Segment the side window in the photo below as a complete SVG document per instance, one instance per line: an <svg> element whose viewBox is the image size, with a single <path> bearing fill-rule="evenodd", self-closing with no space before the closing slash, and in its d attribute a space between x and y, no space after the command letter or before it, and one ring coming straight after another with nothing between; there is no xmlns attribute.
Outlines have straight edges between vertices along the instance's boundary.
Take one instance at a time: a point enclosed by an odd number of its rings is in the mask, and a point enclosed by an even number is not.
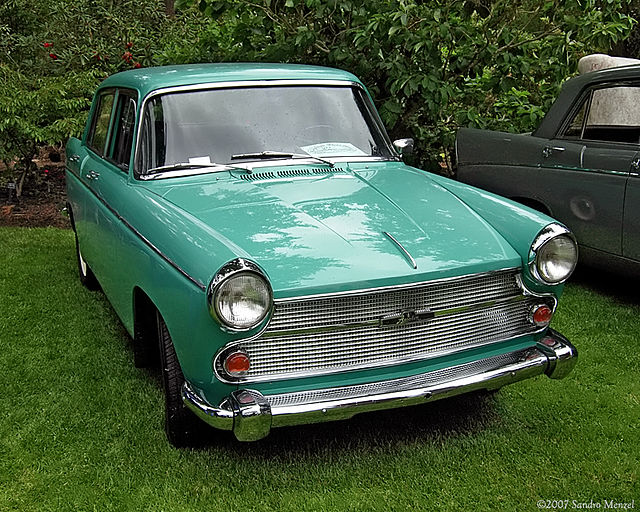
<svg viewBox="0 0 640 512"><path fill-rule="evenodd" d="M139 172L143 173L149 169L165 165L166 156L165 125L164 113L161 98L157 96L147 103L141 122L142 122L141 136L137 166Z"/></svg>
<svg viewBox="0 0 640 512"><path fill-rule="evenodd" d="M101 95L98 100L98 104L93 116L92 124L87 143L94 151L101 155L105 153L105 147L107 140L109 125L114 99L115 92L111 91Z"/></svg>
<svg viewBox="0 0 640 512"><path fill-rule="evenodd" d="M582 105L569 124L565 130L563 138L570 139L581 139L583 135L584 122L585 120L589 105L589 102L591 94L589 93L588 97L582 102Z"/></svg>
<svg viewBox="0 0 640 512"><path fill-rule="evenodd" d="M126 171L128 168L133 144L135 119L136 111L136 103L134 98L126 94L121 93L117 103L116 114L116 118L114 127L115 133L112 151L112 160L120 167Z"/></svg>
<svg viewBox="0 0 640 512"><path fill-rule="evenodd" d="M640 140L640 86L629 86L625 85L598 89L591 91L581 107L567 126L562 138L639 144Z"/></svg>

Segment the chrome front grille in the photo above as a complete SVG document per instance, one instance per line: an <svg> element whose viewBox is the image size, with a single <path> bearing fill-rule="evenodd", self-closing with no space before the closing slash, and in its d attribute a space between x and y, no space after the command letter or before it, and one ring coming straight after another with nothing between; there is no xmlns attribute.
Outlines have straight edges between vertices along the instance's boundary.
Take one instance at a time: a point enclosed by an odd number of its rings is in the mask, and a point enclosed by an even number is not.
<svg viewBox="0 0 640 512"><path fill-rule="evenodd" d="M439 281L432 283L413 284L405 287L396 287L374 291L366 291L356 294L335 295L327 297L279 301L276 305L276 311L269 325L268 332L332 326L343 324L356 324L397 313L408 309L419 310L428 307L432 310L439 310L466 306L520 295L521 291L514 272L501 272L489 275Z"/></svg>
<svg viewBox="0 0 640 512"><path fill-rule="evenodd" d="M519 283L518 270L509 270L488 274L351 293L276 301L273 317L267 329L258 338L231 343L226 350L240 348L248 352L252 368L238 382L253 382L331 373L356 369L376 367L426 359L476 346L513 338L536 330L528 318L531 305L540 302L540 298L524 295ZM408 311L428 311L428 318L401 321L401 313ZM217 374L223 375L219 357L216 361ZM388 325L380 321L386 318L394 319Z"/></svg>

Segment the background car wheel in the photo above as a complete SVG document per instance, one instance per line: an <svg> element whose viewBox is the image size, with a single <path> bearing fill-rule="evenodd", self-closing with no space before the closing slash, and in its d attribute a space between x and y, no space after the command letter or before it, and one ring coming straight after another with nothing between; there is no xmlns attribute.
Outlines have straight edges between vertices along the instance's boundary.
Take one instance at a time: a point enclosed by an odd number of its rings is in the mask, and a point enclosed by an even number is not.
<svg viewBox="0 0 640 512"><path fill-rule="evenodd" d="M76 256L80 281L87 289L92 290L97 290L99 286L98 282L95 276L85 260L83 259L80 248L77 233L75 235Z"/></svg>
<svg viewBox="0 0 640 512"><path fill-rule="evenodd" d="M165 430L169 442L176 447L194 447L202 444L208 427L200 420L184 405L181 395L182 386L185 381L168 329L161 315L158 312L157 317L162 379L165 397Z"/></svg>

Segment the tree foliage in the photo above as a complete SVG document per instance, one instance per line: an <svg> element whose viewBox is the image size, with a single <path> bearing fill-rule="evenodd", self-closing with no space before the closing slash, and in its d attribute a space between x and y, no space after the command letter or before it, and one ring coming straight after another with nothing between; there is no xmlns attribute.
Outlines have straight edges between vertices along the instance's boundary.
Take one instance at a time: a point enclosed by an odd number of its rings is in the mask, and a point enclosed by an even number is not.
<svg viewBox="0 0 640 512"><path fill-rule="evenodd" d="M578 57L598 51L605 52L628 35L634 22L628 15L630 0L380 0L176 0L156 0L4 0L0 5L0 156L13 171L29 173L38 144L53 144L80 133L88 110L91 93L102 78L115 72L142 66L210 61L249 61L294 62L335 66L354 72L368 85L392 137L414 136L420 149L415 162L431 169L450 162L455 130L462 125L521 132L533 130L555 96L561 82L575 70Z"/></svg>
<svg viewBox="0 0 640 512"><path fill-rule="evenodd" d="M162 49L166 46L172 49L176 40L184 40L201 21L200 15L194 24L190 18L171 19L165 14L166 4L161 0L80 0L73 2L58 0L5 0L0 6L0 160L4 161L7 171L0 178L0 186L7 181L15 183L18 197L25 179L36 177L33 161L41 145L60 144L70 136L80 134L84 126L93 91L103 78L118 71L167 62Z"/></svg>
<svg viewBox="0 0 640 512"><path fill-rule="evenodd" d="M219 35L202 46L202 58L214 60L247 60L314 63L335 66L354 72L370 87L385 123L393 136L413 136L418 142L420 163L432 167L449 159L457 127L468 126L522 132L534 129L558 91L560 83L575 70L577 61L583 55L609 49L629 34L634 21L624 13L627 0L565 0L558 2L534 0L430 0L366 0L183 0L180 6L195 5L212 20Z"/></svg>

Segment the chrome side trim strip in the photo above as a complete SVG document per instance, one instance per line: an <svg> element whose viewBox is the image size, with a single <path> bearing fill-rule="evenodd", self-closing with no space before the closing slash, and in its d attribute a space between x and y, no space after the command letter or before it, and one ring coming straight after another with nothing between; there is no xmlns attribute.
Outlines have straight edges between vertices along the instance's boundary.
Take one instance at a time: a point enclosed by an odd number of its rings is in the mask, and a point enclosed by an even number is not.
<svg viewBox="0 0 640 512"><path fill-rule="evenodd" d="M383 234L389 238L401 251L408 260L413 269L417 269L417 263L405 247L389 233L383 230Z"/></svg>
<svg viewBox="0 0 640 512"><path fill-rule="evenodd" d="M187 279L203 291L206 291L207 287L189 274L170 258L161 252L156 246L134 227L112 207L92 189L86 185L78 175L67 167L66 170L76 178L98 201L153 251Z"/></svg>

